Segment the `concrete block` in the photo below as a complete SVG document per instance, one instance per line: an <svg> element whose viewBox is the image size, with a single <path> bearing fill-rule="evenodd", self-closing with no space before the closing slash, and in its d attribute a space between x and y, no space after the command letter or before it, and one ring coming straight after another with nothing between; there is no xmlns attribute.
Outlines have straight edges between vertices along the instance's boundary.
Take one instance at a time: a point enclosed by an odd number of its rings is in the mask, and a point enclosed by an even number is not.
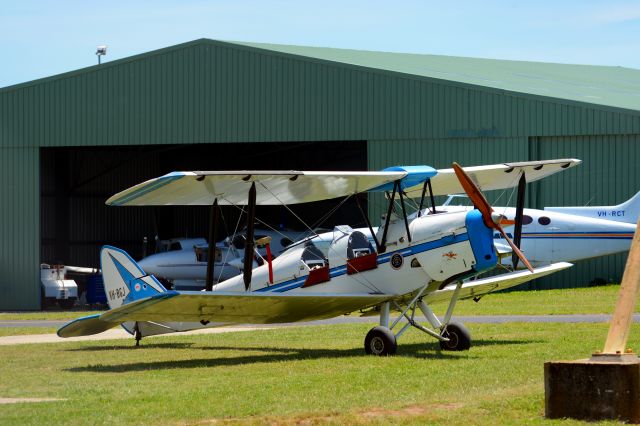
<svg viewBox="0 0 640 426"><path fill-rule="evenodd" d="M610 419L636 423L640 423L640 361L637 356L620 356L617 362L594 356L594 358L584 360L547 362L544 366L545 396L545 417L550 418L571 418L587 420L601 420Z"/></svg>

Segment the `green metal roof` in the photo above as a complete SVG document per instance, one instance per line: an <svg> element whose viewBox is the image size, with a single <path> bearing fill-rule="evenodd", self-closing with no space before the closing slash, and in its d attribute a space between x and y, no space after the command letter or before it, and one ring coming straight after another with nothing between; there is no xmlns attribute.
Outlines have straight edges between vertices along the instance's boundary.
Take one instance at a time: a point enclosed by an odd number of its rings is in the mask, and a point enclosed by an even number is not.
<svg viewBox="0 0 640 426"><path fill-rule="evenodd" d="M579 65L473 58L435 55L381 52L314 47L236 42L231 42L240 45L365 67L401 73L517 92L640 111L640 70L622 67Z"/></svg>

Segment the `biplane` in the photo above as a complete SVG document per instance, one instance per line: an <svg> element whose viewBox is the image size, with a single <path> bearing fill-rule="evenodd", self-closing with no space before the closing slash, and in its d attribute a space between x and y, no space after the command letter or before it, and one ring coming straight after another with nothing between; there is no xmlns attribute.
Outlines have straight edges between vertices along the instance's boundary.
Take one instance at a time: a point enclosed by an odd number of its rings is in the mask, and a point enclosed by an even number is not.
<svg viewBox="0 0 640 426"><path fill-rule="evenodd" d="M552 264L534 269L502 227L509 223L521 228L523 200L519 200L515 221L504 217L493 210L481 191L515 187L524 180L531 182L580 164L574 159L497 164L464 169L454 162L453 168L439 170L426 166L398 166L376 172L222 171L174 172L132 187L109 198L106 204L116 206L211 205L207 282L205 291L167 291L154 276L148 274L123 250L105 245L101 252L101 264L110 311L71 321L57 331L61 337L96 334L121 324L135 336L137 345L143 336L180 331L202 327L242 323L265 324L318 320L355 312L379 316L379 324L368 332L364 340L364 348L367 354L388 355L396 353L398 340L410 326L436 338L444 350L465 350L471 347L471 336L464 325L450 321L456 302L463 297L475 297L520 284L569 267L568 263ZM255 245L265 243L254 239L254 222L257 205L290 205L351 196L364 192L386 193L387 209L376 232L356 197L356 202L374 242L362 233L347 226L337 227L326 254L310 240L292 246L275 259L267 258L263 265L253 269ZM243 274L213 285L214 259L217 223L221 205L237 206L246 212L247 224ZM495 268L499 257L494 244L494 232L500 233L514 254L528 269L484 278L478 276ZM436 209L434 196L465 192L477 207L471 211L441 212ZM450 300L442 321L435 314L429 304L438 300ZM417 214L411 215L408 208L410 198L417 207ZM415 318L420 311L428 325L424 325Z"/></svg>

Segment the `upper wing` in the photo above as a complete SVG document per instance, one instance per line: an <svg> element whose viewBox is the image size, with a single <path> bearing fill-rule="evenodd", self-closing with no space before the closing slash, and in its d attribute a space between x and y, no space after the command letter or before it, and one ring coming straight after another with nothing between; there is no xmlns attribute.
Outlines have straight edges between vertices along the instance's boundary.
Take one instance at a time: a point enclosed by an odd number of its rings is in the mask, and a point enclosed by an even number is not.
<svg viewBox="0 0 640 426"><path fill-rule="evenodd" d="M149 298L140 300L103 313L99 319L109 322L142 321L158 321L163 322L172 321L197 322L202 320L216 322L264 324L317 320L334 317L372 306L390 299L393 295L308 294L304 295L270 294L251 292L244 293L218 292L180 292L171 291Z"/></svg>
<svg viewBox="0 0 640 426"><path fill-rule="evenodd" d="M121 206L168 205L211 205L216 197L220 205L246 205L250 187L255 181L256 187L256 205L270 205L295 204L335 198L369 190L405 177L408 173L404 171L391 170L379 172L269 171L220 171L174 172L137 185L121 192L109 198L105 204Z"/></svg>
<svg viewBox="0 0 640 426"><path fill-rule="evenodd" d="M527 270L517 271L487 278L468 281L463 284L460 290L459 298L467 298L479 296L495 291L513 287L531 280L545 276L573 266L572 264L564 262L559 262L547 266L534 269L534 274ZM449 300L456 286L455 284L451 284L446 287L426 295L423 298L428 302L432 302L442 300Z"/></svg>
<svg viewBox="0 0 640 426"><path fill-rule="evenodd" d="M572 159L558 159L553 160L507 163L482 166L464 167L464 169L482 191L509 188L517 186L521 173L525 173L527 182L535 181L580 164L582 160ZM458 180L453 169L437 169L437 175L431 178L434 195L441 195L456 194L465 192ZM420 184L409 188L405 191L409 197L416 198L422 195L422 185Z"/></svg>

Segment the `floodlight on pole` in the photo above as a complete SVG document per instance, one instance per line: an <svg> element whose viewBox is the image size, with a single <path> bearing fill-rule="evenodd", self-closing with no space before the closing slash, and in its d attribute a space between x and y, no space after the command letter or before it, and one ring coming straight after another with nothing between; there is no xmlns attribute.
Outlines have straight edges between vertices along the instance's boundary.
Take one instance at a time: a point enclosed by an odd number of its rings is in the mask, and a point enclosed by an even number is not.
<svg viewBox="0 0 640 426"><path fill-rule="evenodd" d="M95 54L96 54L98 58L98 64L101 64L101 56L102 56L106 55L107 51L107 45L100 45L98 46Z"/></svg>

